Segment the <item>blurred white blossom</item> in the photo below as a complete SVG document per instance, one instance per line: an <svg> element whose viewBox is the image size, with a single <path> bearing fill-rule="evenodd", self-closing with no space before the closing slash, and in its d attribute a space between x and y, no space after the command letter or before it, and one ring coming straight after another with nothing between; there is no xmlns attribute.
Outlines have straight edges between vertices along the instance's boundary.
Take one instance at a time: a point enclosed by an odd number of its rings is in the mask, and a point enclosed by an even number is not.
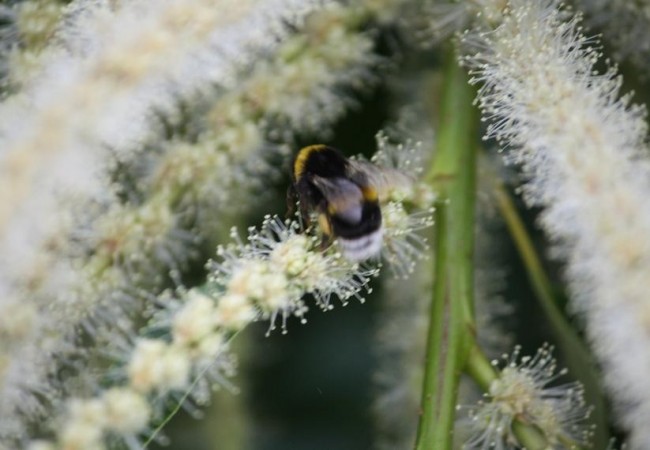
<svg viewBox="0 0 650 450"><path fill-rule="evenodd" d="M587 330L605 370L605 380L619 407L621 421L632 431L633 448L649 448L650 436L647 424L650 419L650 380L644 374L650 370L650 339L649 317L650 309L645 281L650 273L650 208L645 206L650 190L650 167L647 159L645 109L631 104L629 96L620 96L621 79L612 68L599 72L594 68L600 57L599 50L591 46L594 40L582 35L579 17L572 17L554 0L535 2L511 0L504 10L502 20L492 29L467 35L470 56L464 60L471 67L474 82L481 85L478 101L488 125L487 137L493 137L508 150L509 159L521 165L529 180L524 187L525 198L532 204L545 207L541 222L547 231L558 243L557 251L567 259L572 306L586 318Z"/></svg>
<svg viewBox="0 0 650 450"><path fill-rule="evenodd" d="M271 64L259 61L250 77L233 84L224 79L220 87L229 86L229 94L221 95L207 114L209 131L202 133L199 142L169 142L162 152L144 153L147 177L136 186L146 201L119 203L120 187L108 180L108 169L113 169L116 153L125 162L138 167L142 143L160 128L149 116L143 126L152 128L128 149L140 151L120 154L117 141L110 139L110 152L97 140L96 153L85 137L82 146L69 142L69 155L51 156L64 165L57 173L57 162L46 163L38 151L18 151L15 157L30 158L40 167L25 165L24 194L41 206L22 201L19 211L11 212L11 229L5 230L2 264L7 264L0 283L3 311L21 305L13 315L21 320L4 321L7 345L2 348L3 392L0 409L7 412L2 428L7 434L20 435L21 421L42 414L41 399L56 400L46 375L56 370L51 357L76 351L74 327L80 326L97 338L108 325L113 332L126 331L132 326L125 316L142 296L152 295L193 256L199 240L207 240L224 205L235 202L233 197L224 197L236 183L251 182L250 172L269 177L270 167L258 153L273 147L262 136L272 130L268 118L280 118L287 109L277 110L264 100L291 99L291 112L325 125L344 112L350 98L337 91L365 74L368 67L376 63L368 37L353 33L341 7L324 13L310 43L299 34L283 47L295 63L310 69L312 77L302 76L302 87L297 86L281 71L291 67L282 51ZM71 43L66 51L49 49L43 57L45 71L68 67L80 76L91 76L73 64L89 65L106 51L92 25L102 20L112 31L121 33L120 25L112 25L122 13L129 21L138 15L127 3L116 10L101 2L89 6L73 5L66 15L71 28L61 31L63 41ZM299 20L307 10L286 8L286 16L270 5L251 9L249 17L242 11L241 27L255 27L255 33L240 33L234 24L227 24L234 40L256 55L276 45L288 20ZM78 84L39 78L2 106L8 115L31 109L42 111L40 102L26 104L19 99L52 88L52 95L67 86L77 90ZM211 59L224 57L217 65L234 73L252 60L241 58L247 53L220 55L209 40L204 43L212 56L195 60L188 49L188 65L218 63ZM305 110L315 105L309 95L319 89L322 106L308 114ZM68 115L75 132L87 136L90 129ZM3 145L3 168L12 165L10 148ZM175 104L181 91L164 90L170 105ZM99 71L87 81L111 80L110 75ZM271 83L274 96L256 95ZM281 125L286 138L291 126L302 127L302 122ZM126 45L127 33L109 46ZM133 30L134 39L146 32L147 27ZM1 180L8 183L21 172L13 172ZM186 80L198 87L204 82L191 77ZM11 187L11 196L13 201L19 198L19 191ZM82 161L94 157L95 170ZM165 77L154 64L152 76ZM135 101L140 97L124 94L124 101ZM112 120L119 118L110 110L102 110ZM55 148L56 141L48 141L42 149ZM205 38L218 39L219 28ZM92 39L86 43L82 33L92 33ZM259 33L273 29L258 42ZM89 100L119 100L108 96ZM163 112L158 103L147 106ZM179 48L170 50L185 59ZM158 92L154 102L165 100ZM187 85L188 95L197 90ZM255 25L263 16L264 26ZM155 14L163 14L160 4ZM247 5L240 4L233 14ZM90 120L83 112L78 117Z"/></svg>
<svg viewBox="0 0 650 450"><path fill-rule="evenodd" d="M648 28L650 21L650 4L644 1L628 0L579 0L575 3L585 12L585 22L595 31L602 32L604 41L611 46L613 50L612 55L619 61L630 61L641 69L640 74L642 79L647 80L647 76L642 72L649 68L650 54L650 34Z"/></svg>

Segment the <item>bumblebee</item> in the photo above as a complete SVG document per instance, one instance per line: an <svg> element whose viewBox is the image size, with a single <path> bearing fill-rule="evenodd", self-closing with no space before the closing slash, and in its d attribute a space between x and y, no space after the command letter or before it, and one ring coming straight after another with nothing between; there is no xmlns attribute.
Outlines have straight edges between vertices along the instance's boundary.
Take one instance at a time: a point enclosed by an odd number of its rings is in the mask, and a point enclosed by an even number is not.
<svg viewBox="0 0 650 450"><path fill-rule="evenodd" d="M323 245L327 246L336 238L345 257L352 261L362 261L379 255L382 245L382 218L377 189L372 182L372 164L348 159L340 151L325 145L312 145L301 149L297 154L292 165L292 183L288 197L295 206L295 198L299 199L300 213L304 223L309 225L310 212L314 211L317 215L319 225L323 233Z"/></svg>

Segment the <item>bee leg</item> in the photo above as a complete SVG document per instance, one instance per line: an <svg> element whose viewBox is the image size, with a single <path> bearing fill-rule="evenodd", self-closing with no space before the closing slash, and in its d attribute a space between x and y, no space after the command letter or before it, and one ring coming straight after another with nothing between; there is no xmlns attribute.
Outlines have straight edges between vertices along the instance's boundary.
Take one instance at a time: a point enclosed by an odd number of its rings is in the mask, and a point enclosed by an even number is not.
<svg viewBox="0 0 650 450"><path fill-rule="evenodd" d="M301 199L298 201L299 213L300 211L301 230L304 231L308 230L311 227L310 210L307 202Z"/></svg>
<svg viewBox="0 0 650 450"><path fill-rule="evenodd" d="M294 219L298 205L300 216L300 231L303 232L310 226L309 213L306 202L302 200L302 198L297 191L294 185L290 185L287 190L286 199L287 206L286 219Z"/></svg>
<svg viewBox="0 0 650 450"><path fill-rule="evenodd" d="M328 248L332 246L333 242L332 236L324 234L323 234L319 248L321 252L325 252Z"/></svg>
<svg viewBox="0 0 650 450"><path fill-rule="evenodd" d="M286 198L287 209L286 216L287 219L291 219L295 215L296 209L296 205L298 201L298 196L295 188L292 183L287 189Z"/></svg>
<svg viewBox="0 0 650 450"><path fill-rule="evenodd" d="M306 204L307 203L301 202L299 202L300 216L302 220L304 228L306 229L310 227L311 223L309 209Z"/></svg>
<svg viewBox="0 0 650 450"><path fill-rule="evenodd" d="M324 251L331 246L334 240L331 226L329 218L326 214L321 213L318 217L318 221L322 236L320 247L320 251Z"/></svg>

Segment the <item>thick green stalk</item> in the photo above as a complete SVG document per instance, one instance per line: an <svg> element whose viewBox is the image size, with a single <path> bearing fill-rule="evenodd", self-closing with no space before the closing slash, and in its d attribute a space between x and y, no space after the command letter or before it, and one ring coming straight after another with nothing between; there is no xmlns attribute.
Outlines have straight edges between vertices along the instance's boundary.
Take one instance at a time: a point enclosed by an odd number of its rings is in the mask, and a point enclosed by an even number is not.
<svg viewBox="0 0 650 450"><path fill-rule="evenodd" d="M466 362L470 343L473 339L473 247L474 225L475 169L475 144L477 117L472 103L474 91L467 83L466 73L456 64L454 54L449 54L446 66L441 99L439 131L435 159L427 178L439 194L435 214L435 236L434 285L427 345L425 370L421 406L421 413L416 442L416 450L443 450L452 448L453 432L459 379Z"/></svg>
<svg viewBox="0 0 650 450"><path fill-rule="evenodd" d="M435 216L436 225L435 229L434 286L431 308L421 406L421 414L415 446L416 450L446 450L452 448L458 386L461 373L466 370L487 393L498 374L477 346L475 340L473 304L473 265L476 144L473 140L476 135L476 117L472 102L474 92L467 82L465 73L457 65L452 55L448 55L441 97L439 132L435 158L427 178L438 194ZM522 445L531 450L544 450L549 446L542 432L534 426L517 421L512 429Z"/></svg>
<svg viewBox="0 0 650 450"><path fill-rule="evenodd" d="M582 383L585 390L585 399L593 408L590 419L596 425L593 443L595 449L603 449L607 447L609 439L605 408L605 404L597 375L597 369L589 351L575 330L568 322L558 306L557 299L550 281L545 272L540 259L512 200L502 183L495 179L494 183L494 192L498 207L504 219L523 262L535 294L550 323L559 345L570 373Z"/></svg>

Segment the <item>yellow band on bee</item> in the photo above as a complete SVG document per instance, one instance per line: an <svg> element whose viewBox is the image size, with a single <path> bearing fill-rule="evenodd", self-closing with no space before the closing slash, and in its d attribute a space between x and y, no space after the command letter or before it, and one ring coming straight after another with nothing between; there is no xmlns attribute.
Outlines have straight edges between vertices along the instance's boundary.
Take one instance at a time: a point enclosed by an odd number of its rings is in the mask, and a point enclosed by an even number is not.
<svg viewBox="0 0 650 450"><path fill-rule="evenodd" d="M370 202L374 202L378 201L378 195L377 191L374 187L370 186L363 186L361 189L364 200Z"/></svg>
<svg viewBox="0 0 650 450"><path fill-rule="evenodd" d="M294 177L297 181L304 174L305 168L306 163L310 155L315 152L325 150L326 146L322 144L315 144L302 148L298 153L294 162Z"/></svg>
<svg viewBox="0 0 650 450"><path fill-rule="evenodd" d="M328 218L325 214L319 214L318 217L318 221L320 228L324 235L328 236L332 236L332 231L330 222Z"/></svg>

